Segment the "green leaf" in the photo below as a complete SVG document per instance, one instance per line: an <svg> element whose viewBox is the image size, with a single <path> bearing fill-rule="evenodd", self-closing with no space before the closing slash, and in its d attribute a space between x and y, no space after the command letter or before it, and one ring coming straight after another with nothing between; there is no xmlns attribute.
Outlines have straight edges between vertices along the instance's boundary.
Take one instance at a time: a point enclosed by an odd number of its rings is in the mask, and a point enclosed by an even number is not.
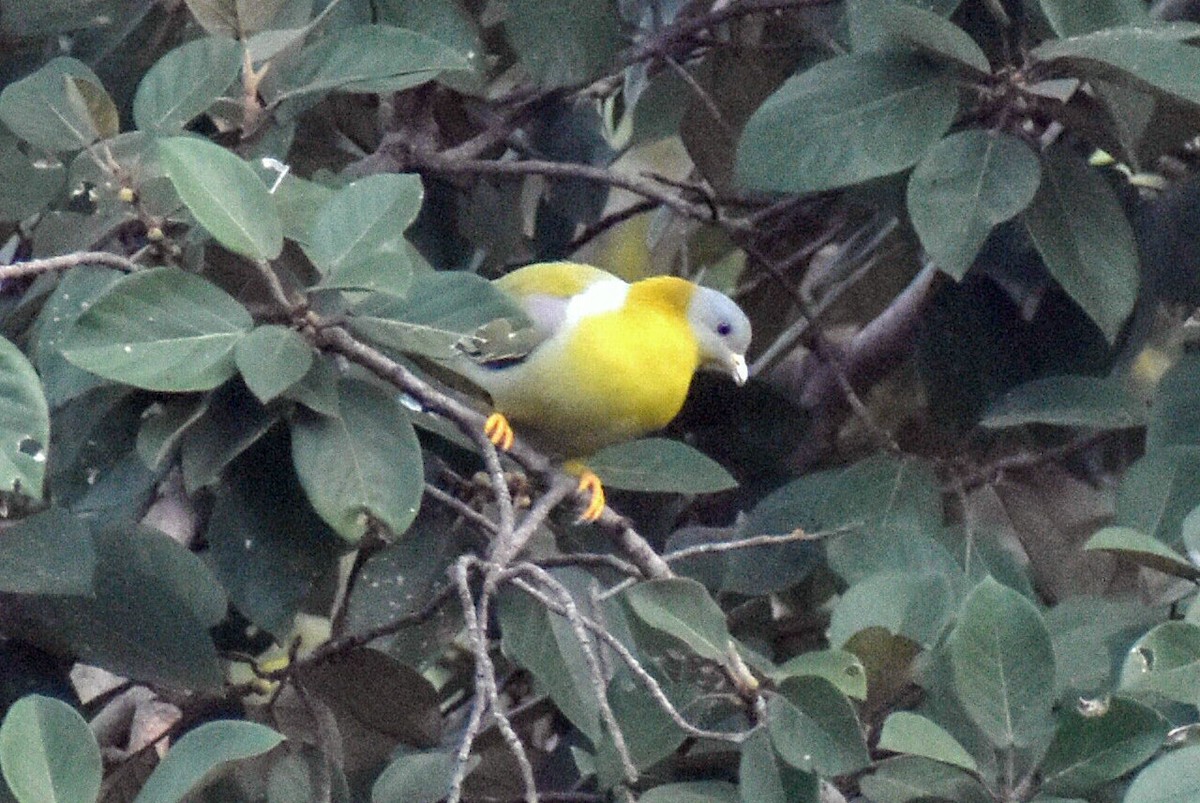
<svg viewBox="0 0 1200 803"><path fill-rule="evenodd" d="M879 572L855 583L844 593L834 609L829 626L829 640L832 645L842 646L859 631L872 627L883 627L893 634L905 636L919 644L930 646L936 642L944 625L957 609L962 581L961 575L929 571L919 572Z"/></svg>
<svg viewBox="0 0 1200 803"><path fill-rule="evenodd" d="M957 803L992 803L994 797L971 775L959 768L952 765L918 756L901 756L879 762L872 773L861 779L861 791L873 803L908 803L912 801L947 800Z"/></svg>
<svg viewBox="0 0 1200 803"><path fill-rule="evenodd" d="M54 596L10 597L5 609L13 618L9 634L37 644L50 651L75 655L77 659L137 680L175 688L214 692L222 688L223 672L208 630L224 618L227 607L223 590L199 557L165 535L149 529L110 528L93 528L93 544L97 560L92 597Z"/></svg>
<svg viewBox="0 0 1200 803"><path fill-rule="evenodd" d="M844 650L829 649L801 653L766 673L776 685L793 676L815 676L824 678L849 697L865 701L867 694L867 679L865 667L857 656Z"/></svg>
<svg viewBox="0 0 1200 803"><path fill-rule="evenodd" d="M895 711L886 718L881 731L878 744L879 749L925 757L959 767L971 772L976 772L978 768L976 761L951 734L934 722L923 716L907 711Z"/></svg>
<svg viewBox="0 0 1200 803"><path fill-rule="evenodd" d="M755 189L800 193L813 192L851 185L897 172L915 164L948 128L957 110L958 98L952 74L914 54L872 52L834 57L790 79L763 103L747 122L737 153L737 173L744 183Z"/></svg>
<svg viewBox="0 0 1200 803"><path fill-rule="evenodd" d="M1200 106L1200 86L1194 78L1200 74L1200 49L1180 43L1180 38L1197 38L1200 28L1190 23L1175 23L1170 25L1112 28L1069 38L1048 41L1033 49L1029 54L1034 63L1047 63L1074 77L1104 79L1135 88L1147 90L1159 97Z"/></svg>
<svg viewBox="0 0 1200 803"><path fill-rule="evenodd" d="M850 701L829 682L817 677L792 677L780 684L779 693L767 697L768 728L776 750L787 763L804 772L814 772L824 776L846 775L870 765L870 759L860 725Z"/></svg>
<svg viewBox="0 0 1200 803"><path fill-rule="evenodd" d="M321 209L314 222L306 253L324 276L321 287L358 289L404 295L411 284L413 267L404 233L419 211L423 197L423 189L419 175L381 174L359 180L336 192Z"/></svg>
<svg viewBox="0 0 1200 803"><path fill-rule="evenodd" d="M293 461L301 482L315 510L341 537L354 544L364 535L373 516L397 534L405 532L416 515L423 491L424 476L421 449L410 421L396 397L362 381L348 381L341 386L339 418L298 412L291 422Z"/></svg>
<svg viewBox="0 0 1200 803"><path fill-rule="evenodd" d="M1181 527L1186 517L1200 502L1200 450L1175 448L1149 451L1126 470L1118 487L1115 525L1132 527L1171 547L1179 547L1181 543Z"/></svg>
<svg viewBox="0 0 1200 803"><path fill-rule="evenodd" d="M540 86L547 88L586 83L612 68L615 57L622 47L620 23L614 8L606 3L596 3L589 0L560 0L549 4L536 0L511 0L505 24L508 39L526 69Z"/></svg>
<svg viewBox="0 0 1200 803"><path fill-rule="evenodd" d="M282 224L266 186L250 166L230 151L206 140L190 137L172 137L159 141L159 153L163 168L182 200L198 221L221 245L234 252L255 260L272 260L280 254L283 243Z"/></svg>
<svg viewBox="0 0 1200 803"><path fill-rule="evenodd" d="M857 26L865 25L877 33L868 44L874 49L898 45L911 47L940 59L949 61L986 75L992 72L986 55L969 35L960 27L934 11L913 3L893 0L877 1L860 5ZM869 42L855 41L855 50L861 50ZM868 15L866 20L860 17L864 14Z"/></svg>
<svg viewBox="0 0 1200 803"><path fill-rule="evenodd" d="M77 517L60 508L51 508L5 526L0 539L0 591L13 593L87 595L91 593L96 557L86 525Z"/></svg>
<svg viewBox="0 0 1200 803"><path fill-rule="evenodd" d="M58 57L49 61L36 72L20 80L8 84L0 94L0 120L18 136L36 146L51 151L78 150L91 144L102 137L101 126L108 128L111 124L105 120L112 102L104 92L99 78L83 62L67 57ZM89 100L100 105L89 107Z"/></svg>
<svg viewBox="0 0 1200 803"><path fill-rule="evenodd" d="M83 313L65 336L61 351L71 363L108 379L151 390L176 391L206 390L217 386L235 374L233 352L238 340L254 326L250 315L241 304L207 280L175 268L159 268L131 274L114 284Z"/></svg>
<svg viewBox="0 0 1200 803"><path fill-rule="evenodd" d="M201 785L209 775L229 762L253 757L271 750L283 741L283 735L261 724L245 721L219 720L204 724L184 735L169 751L150 776L133 803L177 803L187 794Z"/></svg>
<svg viewBox="0 0 1200 803"><path fill-rule="evenodd" d="M1200 447L1200 414L1195 403L1196 388L1200 382L1200 356L1185 352L1162 378L1157 385L1146 438L1146 449L1148 453L1166 447Z"/></svg>
<svg viewBox="0 0 1200 803"><path fill-rule="evenodd" d="M990 405L980 423L987 428L1000 428L1038 424L1100 429L1120 429L1144 426L1148 415L1145 405L1126 389L1123 383L1107 378L1072 375L1061 375L1034 380L1011 389Z"/></svg>
<svg viewBox="0 0 1200 803"><path fill-rule="evenodd" d="M206 401L205 407L184 430L179 437L179 454L185 490L190 494L219 482L226 467L239 455L264 436L280 417L277 409L264 407L241 383L227 383L212 392Z"/></svg>
<svg viewBox="0 0 1200 803"><path fill-rule="evenodd" d="M321 578L331 576L344 543L315 513L289 464L286 438L272 434L256 445L232 465L225 481L217 485L205 533L206 559L237 611L282 643L291 630L296 612Z"/></svg>
<svg viewBox="0 0 1200 803"><path fill-rule="evenodd" d="M105 380L68 362L61 353L61 345L66 335L83 313L106 291L124 275L119 271L93 266L79 266L64 274L47 300L37 321L29 354L44 384L47 403L54 409L102 384Z"/></svg>
<svg viewBox="0 0 1200 803"><path fill-rule="evenodd" d="M186 5L202 28L210 34L236 39L241 36L241 28L238 17L238 0L185 0Z"/></svg>
<svg viewBox="0 0 1200 803"><path fill-rule="evenodd" d="M211 36L186 43L165 54L141 79L133 103L133 117L138 129L163 135L180 133L189 122L205 111L227 90L237 77L242 64L242 47L236 40Z"/></svg>
<svg viewBox="0 0 1200 803"><path fill-rule="evenodd" d="M17 138L0 126L0 221L19 221L45 210L46 206L62 191L66 171L62 164L38 158L23 151Z"/></svg>
<svg viewBox="0 0 1200 803"><path fill-rule="evenodd" d="M1068 696L1103 695L1116 686L1114 656L1123 656L1129 644L1154 625L1162 621L1164 614L1162 609L1148 606L1135 599L1110 599L1093 596L1076 596L1062 601L1046 612L1045 621L1052 638L1058 670L1056 680L1056 698L1061 699Z"/></svg>
<svg viewBox="0 0 1200 803"><path fill-rule="evenodd" d="M1054 655L1049 635L1036 608L1023 596L988 577L965 600L959 622L949 637L950 654L955 686L960 701L972 719L995 745L1000 747L1027 746L1042 736L1048 728L1054 689Z"/></svg>
<svg viewBox="0 0 1200 803"><path fill-rule="evenodd" d="M305 687L329 703L339 715L343 714L358 725L414 746L428 748L437 746L441 733L442 718L438 705L438 692L428 680L415 669L373 649L364 647L340 653L335 659L305 666L301 673Z"/></svg>
<svg viewBox="0 0 1200 803"><path fill-rule="evenodd" d="M436 803L444 798L449 787L457 758L453 752L423 752L405 753L392 760L376 779L371 789L371 803Z"/></svg>
<svg viewBox="0 0 1200 803"><path fill-rule="evenodd" d="M561 616L550 612L539 602L520 591L513 589L500 594L497 611L502 637L501 645L505 655L516 664L528 670L536 680L538 689L549 696L565 717L594 744L598 744L603 736L596 694L583 652L569 623Z"/></svg>
<svg viewBox="0 0 1200 803"><path fill-rule="evenodd" d="M1101 174L1091 168L1068 147L1060 146L1050 150L1046 157L1041 185L1032 203L1024 213L1025 227L1055 280L1112 342L1133 308L1139 286L1138 255L1132 229L1119 201Z"/></svg>
<svg viewBox="0 0 1200 803"><path fill-rule="evenodd" d="M727 662L731 641L724 614L703 585L693 580L682 578L673 578L647 581L635 584L622 594L633 612L649 627L668 634L688 645L699 656L722 664Z"/></svg>
<svg viewBox="0 0 1200 803"><path fill-rule="evenodd" d="M1190 745L1164 754L1137 775L1126 791L1122 803L1176 803L1195 800L1200 796L1200 745Z"/></svg>
<svg viewBox="0 0 1200 803"><path fill-rule="evenodd" d="M693 782L671 783L651 788L637 798L640 803L741 803L737 787L729 783L718 781L691 781Z"/></svg>
<svg viewBox="0 0 1200 803"><path fill-rule="evenodd" d="M740 803L820 803L820 780L813 774L799 772L778 760L767 729L759 727L742 744L738 770Z"/></svg>
<svg viewBox="0 0 1200 803"><path fill-rule="evenodd" d="M382 25L364 25L341 28L304 50L298 63L285 79L286 86L282 94L272 100L276 102L307 94L334 91L357 93L382 93L403 91L435 79L441 72L471 69L467 56L428 36L409 30Z"/></svg>
<svg viewBox="0 0 1200 803"><path fill-rule="evenodd" d="M17 347L6 339L0 338L0 439L4 443L0 448L0 490L14 492L36 499L42 498L50 436L49 408L43 394L41 382L33 367Z"/></svg>
<svg viewBox="0 0 1200 803"><path fill-rule="evenodd" d="M950 135L929 149L913 171L907 187L907 206L912 223L924 247L939 268L960 281L994 227L1024 210L1033 199L1040 183L1040 164L1036 155L1023 141L1006 134L972 129Z"/></svg>
<svg viewBox="0 0 1200 803"><path fill-rule="evenodd" d="M18 700L9 709L0 727L0 767L10 790L21 803L85 803L98 799L103 770L99 746L85 720L74 708L59 700L37 695L29 695Z"/></svg>
<svg viewBox="0 0 1200 803"><path fill-rule="evenodd" d="M608 447L588 458L587 464L601 479L605 485L614 488L644 492L711 493L737 487L737 481L719 464L697 450L681 442L663 438L647 438Z"/></svg>
<svg viewBox="0 0 1200 803"><path fill-rule="evenodd" d="M1200 627L1187 622L1169 621L1161 623L1142 636L1130 649L1121 670L1121 689L1138 692L1154 692L1169 699L1193 705L1200 699Z"/></svg>
<svg viewBox="0 0 1200 803"><path fill-rule="evenodd" d="M247 385L259 400L265 404L278 396L305 376L313 363L313 349L305 339L294 330L280 325L264 325L256 328L237 342L234 353L235 362Z"/></svg>
<svg viewBox="0 0 1200 803"><path fill-rule="evenodd" d="M1112 526L1101 529L1092 536L1084 546L1084 550L1099 550L1115 552L1141 565L1147 566L1161 572L1193 581L1200 580L1200 569L1187 559L1177 554L1160 541L1133 528L1118 526Z"/></svg>
<svg viewBox="0 0 1200 803"><path fill-rule="evenodd" d="M1068 709L1061 717L1053 740L1041 763L1042 791L1063 796L1083 796L1102 784L1119 777L1147 761L1162 747L1169 731L1169 723L1156 711L1126 698L1113 697L1101 713L1087 715Z"/></svg>
<svg viewBox="0 0 1200 803"><path fill-rule="evenodd" d="M350 330L358 336L397 352L420 355L443 362L452 360L455 353L453 346L463 335L496 318L522 315L511 300L489 282L476 274L457 271L438 271L416 275L406 299L380 293L371 295L356 307L354 316L349 319Z"/></svg>
<svg viewBox="0 0 1200 803"><path fill-rule="evenodd" d="M1040 0L1041 9L1058 37L1069 37L1124 25L1149 22L1146 5L1138 0Z"/></svg>

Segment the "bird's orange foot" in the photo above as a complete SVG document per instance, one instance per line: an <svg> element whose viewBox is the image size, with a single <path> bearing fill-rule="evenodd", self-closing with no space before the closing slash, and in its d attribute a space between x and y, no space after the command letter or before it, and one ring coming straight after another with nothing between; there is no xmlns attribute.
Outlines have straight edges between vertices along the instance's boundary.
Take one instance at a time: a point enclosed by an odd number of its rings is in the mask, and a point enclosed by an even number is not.
<svg viewBox="0 0 1200 803"><path fill-rule="evenodd" d="M484 433L493 444L503 451L507 451L511 449L514 443L515 435L513 429L505 416L498 412L493 412L486 420L484 426Z"/></svg>
<svg viewBox="0 0 1200 803"><path fill-rule="evenodd" d="M578 491L589 494L589 502L577 518L577 523L588 523L596 521L602 514L606 506L605 494L600 478L590 470L583 469L579 476Z"/></svg>

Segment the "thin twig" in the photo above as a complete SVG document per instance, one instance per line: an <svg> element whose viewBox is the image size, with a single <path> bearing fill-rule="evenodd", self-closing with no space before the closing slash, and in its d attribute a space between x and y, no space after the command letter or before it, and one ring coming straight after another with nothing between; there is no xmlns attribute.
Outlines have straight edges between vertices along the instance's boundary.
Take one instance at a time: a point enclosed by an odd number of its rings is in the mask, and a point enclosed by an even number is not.
<svg viewBox="0 0 1200 803"><path fill-rule="evenodd" d="M468 580L470 561L469 556L463 556L450 569L453 586L457 589L469 639L476 656L474 686L476 690L467 723L460 742L455 761L455 767L447 797L448 803L459 803L470 762L471 750L482 728L482 723L489 701L485 693L486 683L482 676L490 664L485 645L481 661L478 654L478 642L482 640L474 599Z"/></svg>
<svg viewBox="0 0 1200 803"><path fill-rule="evenodd" d="M30 260L8 265L0 266L0 281L26 277L86 265L103 265L127 272L135 272L143 268L126 257L106 251L90 251L69 254L42 259Z"/></svg>
<svg viewBox="0 0 1200 803"><path fill-rule="evenodd" d="M485 531L488 535L494 535L497 531L497 526L493 521L471 507L465 502L431 483L426 482L424 485L425 493L453 510L460 515Z"/></svg>
<svg viewBox="0 0 1200 803"><path fill-rule="evenodd" d="M715 542L686 547L666 553L662 556L668 563L707 554L714 554L766 546L770 546L802 541L815 541L852 532L859 528L861 524L849 524L830 530L811 533L799 529L787 534L767 534L750 537L738 540Z"/></svg>

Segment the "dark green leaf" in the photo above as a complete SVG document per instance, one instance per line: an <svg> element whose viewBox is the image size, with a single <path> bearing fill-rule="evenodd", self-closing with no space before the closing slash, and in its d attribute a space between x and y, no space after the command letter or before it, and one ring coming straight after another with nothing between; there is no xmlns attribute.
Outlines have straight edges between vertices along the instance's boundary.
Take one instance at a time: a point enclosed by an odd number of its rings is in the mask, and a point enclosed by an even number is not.
<svg viewBox="0 0 1200 803"><path fill-rule="evenodd" d="M304 51L299 62L286 78L286 87L280 96L272 99L276 102L306 94L335 91L363 93L381 93L402 91L432 80L447 70L468 70L471 64L465 55L428 36L409 30L382 25L343 27Z"/></svg>
<svg viewBox="0 0 1200 803"><path fill-rule="evenodd" d="M103 770L99 747L85 720L74 708L56 699L31 694L19 700L8 710L0 727L0 768L9 787L18 800L41 803L88 803L98 798Z"/></svg>
<svg viewBox="0 0 1200 803"><path fill-rule="evenodd" d="M321 697L338 713L342 713L364 727L418 747L429 748L438 744L442 725L437 690L417 670L373 649L361 648L339 654L336 658L306 666L301 673L305 687Z"/></svg>
<svg viewBox="0 0 1200 803"><path fill-rule="evenodd" d="M185 489L190 493L215 484L228 464L262 437L279 419L278 411L264 406L239 383L228 383L210 394L204 409L182 433L179 439L181 465Z"/></svg>
<svg viewBox="0 0 1200 803"><path fill-rule="evenodd" d="M83 62L67 57L58 57L48 62L33 74L7 85L0 94L0 120L18 136L38 147L51 151L77 150L93 143L102 136L100 125L108 124L93 117L94 109L90 109L82 87L91 87L91 97L107 99L98 77Z"/></svg>
<svg viewBox="0 0 1200 803"><path fill-rule="evenodd" d="M411 423L396 397L360 381L350 381L342 384L337 418L298 412L291 422L294 467L315 510L341 536L352 543L364 536L371 518L377 519L397 534L405 532L417 513L423 491L424 476L421 449Z"/></svg>
<svg viewBox="0 0 1200 803"><path fill-rule="evenodd" d="M242 48L236 40L211 36L189 42L167 53L142 77L133 104L133 119L140 130L162 134L180 133L190 121L208 109L229 87L237 77L242 61Z"/></svg>
<svg viewBox="0 0 1200 803"><path fill-rule="evenodd" d="M921 756L959 767L974 773L978 768L975 760L949 732L926 717L907 711L895 711L885 720L879 738L878 749Z"/></svg>
<svg viewBox="0 0 1200 803"><path fill-rule="evenodd" d="M451 782L457 757L451 752L417 752L400 754L377 777L371 789L371 803L436 803L444 798Z"/></svg>
<svg viewBox="0 0 1200 803"><path fill-rule="evenodd" d="M587 465L610 487L644 492L711 493L736 487L736 481L724 468L707 456L682 442L661 438L646 438L605 448L587 459Z"/></svg>
<svg viewBox="0 0 1200 803"><path fill-rule="evenodd" d="M949 637L950 653L955 685L960 701L973 720L995 745L1006 747L1030 745L1048 730L1054 687L1054 654L1048 633L1037 609L1026 598L989 578L979 585L965 601L959 622Z"/></svg>
<svg viewBox="0 0 1200 803"><path fill-rule="evenodd" d="M1145 405L1126 389L1123 383L1111 379L1072 375L1061 375L1027 382L1008 391L990 406L980 422L984 427L1001 428L1026 425L1034 423L1097 429L1120 429L1144 426L1148 414Z"/></svg>
<svg viewBox="0 0 1200 803"><path fill-rule="evenodd" d="M1033 199L1040 181L1040 164L1034 152L1022 141L1006 134L973 129L950 135L929 149L913 171L907 188L907 205L910 217L924 247L939 268L956 279L962 279L993 228L1024 210Z"/></svg>
<svg viewBox="0 0 1200 803"><path fill-rule="evenodd" d="M694 782L672 783L651 788L637 798L640 803L741 803L737 787L729 783L717 781L692 781Z"/></svg>
<svg viewBox="0 0 1200 803"><path fill-rule="evenodd" d="M295 330L279 325L264 325L256 328L237 342L234 353L235 362L246 384L259 400L265 404L278 396L305 376L313 363L313 348Z"/></svg>
<svg viewBox="0 0 1200 803"><path fill-rule="evenodd" d="M11 596L4 605L14 619L13 634L53 651L77 655L78 659L131 678L179 689L217 691L223 683L222 670L208 630L225 616L224 592L200 558L158 531L109 528L93 531L94 551L98 558L92 597Z"/></svg>
<svg viewBox="0 0 1200 803"><path fill-rule="evenodd" d="M1104 694L1115 686L1115 674L1130 644L1164 617L1162 608L1149 607L1135 599L1107 599L1098 597L1078 596L1061 602L1045 613L1045 621L1052 638L1058 670L1056 680L1056 697Z"/></svg>
<svg viewBox="0 0 1200 803"><path fill-rule="evenodd" d="M261 724L245 721L219 720L204 724L183 736L169 751L150 776L133 803L176 803L203 782L208 775L226 763L256 756L271 750L283 741L283 735Z"/></svg>
<svg viewBox="0 0 1200 803"><path fill-rule="evenodd" d="M241 30L238 18L238 0L185 0L186 5L201 26L210 34L236 39L240 37Z"/></svg>
<svg viewBox="0 0 1200 803"><path fill-rule="evenodd" d="M1032 203L1024 213L1025 226L1052 276L1112 342L1132 310L1139 284L1138 256L1132 228L1118 200L1103 176L1067 147L1060 146L1050 150L1046 157L1041 185Z"/></svg>
<svg viewBox="0 0 1200 803"><path fill-rule="evenodd" d="M63 276L45 304L36 324L35 338L29 351L44 385L48 404L54 408L104 383L103 379L66 361L60 350L64 337L77 320L99 297L123 276L119 271L93 266L81 266L72 269Z"/></svg>
<svg viewBox="0 0 1200 803"><path fill-rule="evenodd" d="M561 0L549 4L534 0L511 0L505 26L510 43L535 81L543 87L554 87L586 83L612 67L615 56L622 46L618 17L610 4L592 2L588 0Z"/></svg>
<svg viewBox="0 0 1200 803"><path fill-rule="evenodd" d="M343 544L314 512L289 464L286 437L269 435L232 466L228 482L219 484L205 534L208 563L230 596L231 603L251 621L283 642L292 627L294 617L320 577L332 573ZM372 582L363 574L358 577L362 583Z"/></svg>
<svg viewBox="0 0 1200 803"><path fill-rule="evenodd" d="M872 773L861 779L861 791L873 803L908 803L912 801L946 800L958 803L991 803L995 799L974 777L963 770L948 764L918 756L901 756L880 762Z"/></svg>
<svg viewBox="0 0 1200 803"><path fill-rule="evenodd" d="M1088 550L1101 550L1115 552L1137 563L1157 570L1161 572L1193 581L1200 580L1200 569L1187 559L1176 553L1160 541L1133 528L1117 526L1103 528L1094 534L1083 547Z"/></svg>
<svg viewBox="0 0 1200 803"><path fill-rule="evenodd" d="M775 749L788 764L804 772L815 772L825 776L848 774L868 766L870 761L860 724L849 700L827 681L817 677L794 677L786 680L779 686L779 694L768 696L768 726Z"/></svg>
<svg viewBox="0 0 1200 803"><path fill-rule="evenodd" d="M42 497L50 435L49 409L42 390L41 382L33 367L18 348L6 339L0 337L0 440L4 444L0 449L0 490L14 492L37 499Z"/></svg>
<svg viewBox="0 0 1200 803"><path fill-rule="evenodd" d="M159 153L164 170L173 183L180 197L198 221L221 245L234 252L255 260L272 260L281 253L283 242L282 225L268 190L256 173L237 155L209 141L192 137L173 137L159 141Z"/></svg>
<svg viewBox="0 0 1200 803"><path fill-rule="evenodd" d="M1169 723L1154 710L1126 698L1114 697L1100 714L1084 714L1067 709L1061 717L1053 740L1042 762L1041 769L1043 791L1064 796L1081 796L1139 766L1153 756L1162 746L1169 730Z"/></svg>
<svg viewBox="0 0 1200 803"><path fill-rule="evenodd" d="M1158 625L1145 634L1129 651L1121 671L1121 688L1139 692L1154 692L1170 699L1192 705L1200 698L1200 627L1187 622L1167 621Z"/></svg>
<svg viewBox="0 0 1200 803"><path fill-rule="evenodd" d="M916 55L873 52L838 56L792 78L762 104L747 123L737 153L738 173L742 181L756 189L803 193L851 185L897 172L915 164L948 128L958 108L957 92L951 74Z"/></svg>
<svg viewBox="0 0 1200 803"><path fill-rule="evenodd" d="M1059 37L1069 37L1124 25L1149 22L1146 5L1138 0L1040 0L1041 9Z"/></svg>
<svg viewBox="0 0 1200 803"><path fill-rule="evenodd" d="M415 218L423 200L423 187L417 175L380 174L359 180L336 192L321 209L314 222L306 253L324 276L321 287L358 289L404 296L412 281L413 266L404 232Z"/></svg>
<svg viewBox="0 0 1200 803"><path fill-rule="evenodd" d="M624 597L635 614L649 627L668 634L688 645L699 656L720 663L727 662L732 642L725 620L724 614L703 585L693 580L682 578L671 578L637 583L624 592Z"/></svg>
<svg viewBox="0 0 1200 803"><path fill-rule="evenodd" d="M1180 43L1179 39L1197 37L1200 33L1200 27L1187 23L1175 23L1170 25L1112 28L1070 38L1047 41L1031 51L1030 56L1036 62L1049 63L1081 78L1101 78L1151 91L1155 95L1195 105L1200 103L1200 86L1194 78L1200 74L1200 49Z"/></svg>
<svg viewBox="0 0 1200 803"><path fill-rule="evenodd" d="M1128 788L1123 799L1123 803L1177 803L1194 800L1200 797L1200 746L1192 745L1164 754L1138 774Z"/></svg>
<svg viewBox="0 0 1200 803"><path fill-rule="evenodd" d="M877 0L873 3L859 5L858 17L855 21L858 34L855 43L855 49L882 48L898 45L913 47L922 52L966 67L978 73L990 74L991 68L986 55L964 30L948 20L945 16L916 3L897 0ZM867 29L872 32L868 39L862 35Z"/></svg>
<svg viewBox="0 0 1200 803"><path fill-rule="evenodd" d="M59 508L51 508L10 524L0 535L0 591L29 594L63 594L86 595L91 593L96 557L86 525L78 518Z"/></svg>
<svg viewBox="0 0 1200 803"><path fill-rule="evenodd" d="M131 274L114 284L83 313L65 336L61 348L65 357L77 366L110 379L145 389L172 391L206 390L223 382L235 373L233 349L254 324L245 308L226 293L204 279L174 268L159 268Z"/></svg>

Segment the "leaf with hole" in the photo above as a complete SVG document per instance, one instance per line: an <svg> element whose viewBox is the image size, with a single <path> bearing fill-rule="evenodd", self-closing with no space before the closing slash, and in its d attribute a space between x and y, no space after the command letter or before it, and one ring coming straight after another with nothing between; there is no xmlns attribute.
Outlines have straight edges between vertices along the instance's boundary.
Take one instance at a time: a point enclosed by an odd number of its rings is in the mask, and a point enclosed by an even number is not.
<svg viewBox="0 0 1200 803"><path fill-rule="evenodd" d="M42 498L50 436L50 422L49 411L40 380L32 365L15 345L6 339L0 337L0 461L0 490L17 493L36 499Z"/></svg>

